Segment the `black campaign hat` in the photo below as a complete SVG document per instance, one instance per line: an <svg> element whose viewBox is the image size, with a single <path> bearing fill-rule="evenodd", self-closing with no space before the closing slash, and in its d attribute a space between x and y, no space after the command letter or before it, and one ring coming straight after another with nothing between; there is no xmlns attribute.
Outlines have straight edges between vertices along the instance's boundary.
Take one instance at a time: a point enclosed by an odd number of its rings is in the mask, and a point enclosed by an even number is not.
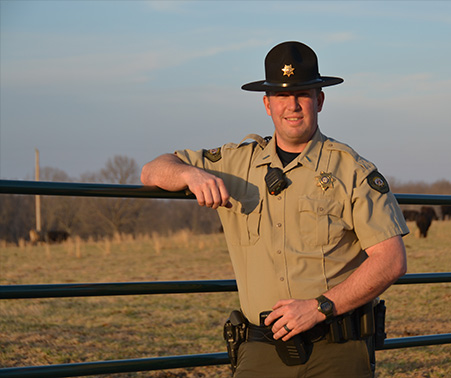
<svg viewBox="0 0 451 378"><path fill-rule="evenodd" d="M270 92L285 91L292 91L315 88L330 86L339 84L344 81L343 78L322 76L319 73L317 57L315 53L311 48L304 44L299 42L292 41L282 43L277 45L270 50L265 59L265 66L266 80L253 82L243 85L241 88L248 91L266 91Z"/></svg>

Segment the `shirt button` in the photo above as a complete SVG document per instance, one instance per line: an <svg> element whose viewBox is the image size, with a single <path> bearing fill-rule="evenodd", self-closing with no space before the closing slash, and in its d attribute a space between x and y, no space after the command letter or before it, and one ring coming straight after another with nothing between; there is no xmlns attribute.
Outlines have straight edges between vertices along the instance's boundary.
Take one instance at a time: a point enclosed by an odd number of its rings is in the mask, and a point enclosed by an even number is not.
<svg viewBox="0 0 451 378"><path fill-rule="evenodd" d="M282 281L284 281L284 277L280 277L280 281L284 282Z"/></svg>
<svg viewBox="0 0 451 378"><path fill-rule="evenodd" d="M319 207L319 211L322 212L324 211L324 208L323 207Z"/></svg>
<svg viewBox="0 0 451 378"><path fill-rule="evenodd" d="M276 226L277 227L279 228L283 226L282 225L281 223L277 223Z"/></svg>
<svg viewBox="0 0 451 378"><path fill-rule="evenodd" d="M280 200L283 198L280 196L278 196L277 199Z"/></svg>
<svg viewBox="0 0 451 378"><path fill-rule="evenodd" d="M283 252L281 250L277 250L277 254L281 254Z"/></svg>

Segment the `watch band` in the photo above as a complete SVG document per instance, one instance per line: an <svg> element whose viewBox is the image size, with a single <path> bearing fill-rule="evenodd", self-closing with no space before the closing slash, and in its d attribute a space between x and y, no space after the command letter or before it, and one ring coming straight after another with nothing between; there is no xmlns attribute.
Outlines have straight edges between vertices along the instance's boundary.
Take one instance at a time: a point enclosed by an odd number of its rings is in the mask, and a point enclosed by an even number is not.
<svg viewBox="0 0 451 378"><path fill-rule="evenodd" d="M326 316L326 320L330 320L334 315L334 303L329 299L323 295L319 295L316 299L318 302L318 310Z"/></svg>

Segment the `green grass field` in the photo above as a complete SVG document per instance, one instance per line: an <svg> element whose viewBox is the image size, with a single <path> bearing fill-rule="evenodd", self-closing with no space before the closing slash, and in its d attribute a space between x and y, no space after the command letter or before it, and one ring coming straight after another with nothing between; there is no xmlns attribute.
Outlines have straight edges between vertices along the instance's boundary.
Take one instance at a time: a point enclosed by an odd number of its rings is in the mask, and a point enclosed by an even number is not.
<svg viewBox="0 0 451 378"><path fill-rule="evenodd" d="M220 352L226 351L222 336L222 325L231 310L239 307L236 293L213 293L209 294L189 294L80 298L5 300L0 302L0 366L5 367L53 364ZM234 279L223 235L196 235L183 232L169 237L118 238L101 242L87 242L73 241L53 246L0 246L0 284L27 284L89 282L113 282L224 279ZM428 284L423 285L394 285L383 296L387 305L387 332L389 338L451 332L449 310L450 284ZM393 377L451 377L451 347L446 345L378 351L378 378ZM451 222L433 222L428 239L418 239L414 236L415 226L409 223L412 233L405 238L409 262L408 273L451 271ZM228 365L185 369L99 376L104 377L231 377Z"/></svg>

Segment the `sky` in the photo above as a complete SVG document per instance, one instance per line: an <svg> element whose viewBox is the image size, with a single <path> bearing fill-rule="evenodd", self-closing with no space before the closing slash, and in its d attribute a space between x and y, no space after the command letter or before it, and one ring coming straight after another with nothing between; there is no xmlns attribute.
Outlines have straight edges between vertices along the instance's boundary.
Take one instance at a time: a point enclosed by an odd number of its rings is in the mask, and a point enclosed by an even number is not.
<svg viewBox="0 0 451 378"><path fill-rule="evenodd" d="M278 43L290 40L301 41L313 48L318 55L320 72L323 76L339 76L346 80L341 85L325 88L326 100L319 118L320 129L325 134L350 145L360 154L375 163L384 176L397 182L422 181L430 183L451 177L451 132L449 112L451 105L451 1L192 1L76 0L0 0L0 179L29 180L34 178L35 149L40 150L40 167L50 167L64 171L76 182L82 174L96 172L104 167L108 159L118 155L134 158L139 167L161 154L184 148L196 149L217 147L229 142L239 142L248 134L273 135L273 124L263 108L262 93L241 91L242 84L264 79L264 59L268 51Z"/></svg>

